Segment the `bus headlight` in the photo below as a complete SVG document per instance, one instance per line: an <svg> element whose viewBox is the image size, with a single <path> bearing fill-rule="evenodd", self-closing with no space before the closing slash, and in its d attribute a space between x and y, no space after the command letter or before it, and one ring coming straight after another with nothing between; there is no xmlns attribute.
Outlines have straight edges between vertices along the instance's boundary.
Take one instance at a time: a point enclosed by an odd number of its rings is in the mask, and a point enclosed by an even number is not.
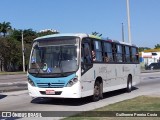
<svg viewBox="0 0 160 120"><path fill-rule="evenodd" d="M67 83L66 87L70 87L74 85L74 84L78 82L78 78L76 77L74 78Z"/></svg>
<svg viewBox="0 0 160 120"><path fill-rule="evenodd" d="M34 82L29 78L28 77L28 82L31 86L35 86Z"/></svg>

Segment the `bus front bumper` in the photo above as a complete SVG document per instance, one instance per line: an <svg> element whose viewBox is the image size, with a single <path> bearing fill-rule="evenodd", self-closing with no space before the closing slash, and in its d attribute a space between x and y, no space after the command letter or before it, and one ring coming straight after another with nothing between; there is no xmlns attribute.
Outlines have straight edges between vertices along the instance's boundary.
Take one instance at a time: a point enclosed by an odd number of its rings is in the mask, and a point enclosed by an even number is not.
<svg viewBox="0 0 160 120"><path fill-rule="evenodd" d="M32 97L45 97L60 98L81 98L81 92L80 85L77 83L75 84L71 87L55 88L40 88L31 86L28 82L28 87L29 95Z"/></svg>

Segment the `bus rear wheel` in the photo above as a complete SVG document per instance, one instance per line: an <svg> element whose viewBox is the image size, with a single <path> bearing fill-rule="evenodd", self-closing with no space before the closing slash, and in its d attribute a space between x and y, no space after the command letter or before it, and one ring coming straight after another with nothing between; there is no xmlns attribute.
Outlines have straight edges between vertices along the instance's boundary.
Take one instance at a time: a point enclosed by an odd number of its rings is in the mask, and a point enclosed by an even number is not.
<svg viewBox="0 0 160 120"><path fill-rule="evenodd" d="M128 76L127 85L127 89L126 87L127 92L131 92L132 90L132 76L130 75Z"/></svg>
<svg viewBox="0 0 160 120"><path fill-rule="evenodd" d="M96 81L94 87L94 92L92 98L92 99L94 102L99 100L100 98L100 82L98 81Z"/></svg>

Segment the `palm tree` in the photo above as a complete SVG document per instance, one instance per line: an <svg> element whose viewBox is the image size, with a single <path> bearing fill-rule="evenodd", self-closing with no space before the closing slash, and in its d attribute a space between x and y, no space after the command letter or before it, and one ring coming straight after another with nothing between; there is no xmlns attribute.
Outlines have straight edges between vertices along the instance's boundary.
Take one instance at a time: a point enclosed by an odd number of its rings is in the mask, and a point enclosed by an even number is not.
<svg viewBox="0 0 160 120"><path fill-rule="evenodd" d="M11 25L10 24L12 23L8 22L5 22L5 21L2 23L0 23L0 32L2 32L4 37L5 37L7 32L11 29Z"/></svg>
<svg viewBox="0 0 160 120"><path fill-rule="evenodd" d="M160 48L160 44L156 44L158 45L155 45L155 49L156 49Z"/></svg>

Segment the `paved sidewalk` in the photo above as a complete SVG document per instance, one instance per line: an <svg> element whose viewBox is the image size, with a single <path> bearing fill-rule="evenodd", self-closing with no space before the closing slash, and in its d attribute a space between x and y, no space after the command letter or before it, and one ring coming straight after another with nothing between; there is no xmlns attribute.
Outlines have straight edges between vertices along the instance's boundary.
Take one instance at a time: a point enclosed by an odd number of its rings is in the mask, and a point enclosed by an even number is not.
<svg viewBox="0 0 160 120"><path fill-rule="evenodd" d="M153 92L155 93L149 94L146 96L155 97L160 97L160 92Z"/></svg>

